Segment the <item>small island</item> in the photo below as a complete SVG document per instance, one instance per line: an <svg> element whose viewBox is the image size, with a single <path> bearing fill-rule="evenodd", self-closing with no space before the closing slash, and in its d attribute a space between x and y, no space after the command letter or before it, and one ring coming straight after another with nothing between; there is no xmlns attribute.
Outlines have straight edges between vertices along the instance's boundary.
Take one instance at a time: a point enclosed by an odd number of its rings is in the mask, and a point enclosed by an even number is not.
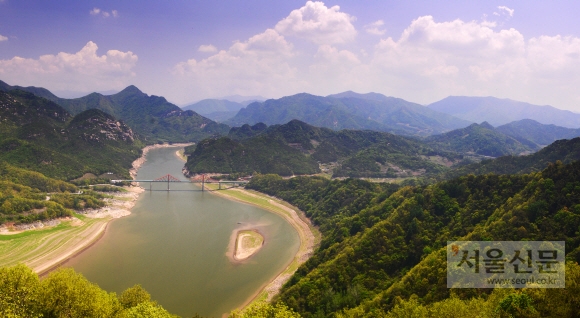
<svg viewBox="0 0 580 318"><path fill-rule="evenodd" d="M244 260L250 257L260 250L263 245L264 241L264 237L256 230L241 230L237 232L233 256L234 260L241 261L239 260Z"/></svg>

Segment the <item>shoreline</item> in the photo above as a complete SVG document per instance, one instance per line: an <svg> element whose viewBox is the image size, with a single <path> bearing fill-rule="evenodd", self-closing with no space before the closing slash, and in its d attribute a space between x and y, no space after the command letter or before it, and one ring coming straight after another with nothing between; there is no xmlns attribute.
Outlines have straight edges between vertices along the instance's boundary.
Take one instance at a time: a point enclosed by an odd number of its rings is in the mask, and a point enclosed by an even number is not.
<svg viewBox="0 0 580 318"><path fill-rule="evenodd" d="M132 167L129 171L132 178L135 179L138 170L147 160L147 154L150 150L154 149L165 148L176 147L180 147L180 148L189 146L195 143L177 143L173 144L160 144L150 145L143 148L141 157L132 162ZM185 161L183 157L177 154L177 151L175 155L183 161Z"/></svg>
<svg viewBox="0 0 580 318"><path fill-rule="evenodd" d="M300 240L300 247L294 256L277 275L265 283L262 287L249 297L239 308L242 310L246 308L254 302L262 299L269 301L278 294L283 284L290 279L290 278L300 265L307 261L313 253L315 247L320 243L320 234L316 229L298 208L294 207L282 200L258 192L237 188L229 188L231 189L209 191L209 192L223 197L227 199L259 207L278 215L285 219L298 233ZM265 201L260 204L249 198ZM232 193L226 193L229 191L234 191L242 195L236 195ZM245 199L239 196L243 196L250 197Z"/></svg>
<svg viewBox="0 0 580 318"><path fill-rule="evenodd" d="M130 187L123 187L128 191L126 192L112 194L113 199L105 199L107 205L101 208L87 211L80 214L87 222L82 221L75 217L66 221L68 227L45 235L40 234L32 244L30 255L18 255L24 257L17 262L24 263L41 277L56 269L70 259L83 253L100 240L105 234L110 222L116 219L130 215L133 208L144 189L138 185ZM133 161L130 171L131 178L135 179L138 170L146 161L146 155L152 149L171 147L184 147L192 144L159 144L143 147L142 156ZM37 231L33 229L19 232L2 233L2 236ZM12 261L6 261L2 266L11 266ZM43 228L45 230L50 230L59 224Z"/></svg>

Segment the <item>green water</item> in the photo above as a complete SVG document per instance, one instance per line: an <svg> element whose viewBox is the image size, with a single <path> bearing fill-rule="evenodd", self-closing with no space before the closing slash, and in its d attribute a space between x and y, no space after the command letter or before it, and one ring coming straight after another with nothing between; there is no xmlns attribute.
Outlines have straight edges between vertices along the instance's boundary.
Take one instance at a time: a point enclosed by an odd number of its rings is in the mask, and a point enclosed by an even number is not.
<svg viewBox="0 0 580 318"><path fill-rule="evenodd" d="M184 317L191 317L196 313L209 317L219 317L241 305L288 264L299 247L299 237L295 230L279 216L252 206L228 200L207 192L201 192L197 186L185 183L181 184L170 184L172 190L198 190L194 191L145 191L140 197L130 216L113 221L102 239L88 250L67 262L66 266L71 266L104 289L118 293L135 284L141 284L166 310ZM150 151L146 162L139 171L137 179L150 180L169 174L182 179L181 169L184 163L175 156L176 148L162 148ZM265 244L259 252L245 262L234 264L228 259L227 252L232 232L241 228L256 228L265 236ZM168 184L154 184L153 189L166 189Z"/></svg>

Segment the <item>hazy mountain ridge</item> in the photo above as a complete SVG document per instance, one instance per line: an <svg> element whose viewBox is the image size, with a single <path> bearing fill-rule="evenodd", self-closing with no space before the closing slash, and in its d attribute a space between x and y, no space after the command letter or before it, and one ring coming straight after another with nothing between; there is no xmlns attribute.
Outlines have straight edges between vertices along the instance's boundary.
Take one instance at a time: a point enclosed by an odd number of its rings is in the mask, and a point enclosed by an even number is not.
<svg viewBox="0 0 580 318"><path fill-rule="evenodd" d="M318 127L324 127L336 130L345 129L368 129L406 135L420 135L425 136L467 126L469 122L441 113L432 110L418 104L411 103L404 100L374 93L364 94L359 94L352 92L345 92L340 94L331 95L324 97L303 93L276 99L268 100L262 103L253 103L242 109L231 119L225 122L231 126L251 125L261 122L269 125L286 123L293 119L297 119Z"/></svg>
<svg viewBox="0 0 580 318"><path fill-rule="evenodd" d="M543 124L553 124L564 127L571 128L580 128L580 114L558 109L551 106L540 106L518 101L507 99L501 99L493 97L478 97L456 96L450 96L441 100L428 105L427 107L468 121L477 122L487 121L494 126L498 126L524 119L531 119Z"/></svg>
<svg viewBox="0 0 580 318"><path fill-rule="evenodd" d="M495 128L496 130L513 137L529 140L539 146L545 146L561 139L571 139L580 136L580 128L576 129L561 127L553 124L545 125L531 119L522 119L522 120L506 124Z"/></svg>
<svg viewBox="0 0 580 318"><path fill-rule="evenodd" d="M186 110L191 110L201 115L211 119L218 122L222 122L227 120L233 117L237 114L240 109L244 108L248 104L244 104L223 99L205 99L193 104L186 106L181 109Z"/></svg>

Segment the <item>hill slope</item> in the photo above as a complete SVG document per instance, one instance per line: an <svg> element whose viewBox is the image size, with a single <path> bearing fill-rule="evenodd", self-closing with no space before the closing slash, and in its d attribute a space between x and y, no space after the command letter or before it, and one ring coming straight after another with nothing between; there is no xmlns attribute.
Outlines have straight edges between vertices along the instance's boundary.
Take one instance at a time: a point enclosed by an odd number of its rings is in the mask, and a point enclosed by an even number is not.
<svg viewBox="0 0 580 318"><path fill-rule="evenodd" d="M428 186L395 188L391 185L374 184L358 180L331 181L320 178L299 177L287 180L271 175L254 177L248 187L283 199L303 210L324 235L321 245L308 262L301 266L281 291L279 299L305 317L328 317L342 312L347 317L383 317L402 300L414 300L423 305L433 304L455 295L454 308L458 309L462 301L491 292L484 289L462 289L453 291L447 288L445 249L448 241L475 240L517 241L522 240L566 240L567 258L576 262L580 259L580 236L577 229L580 224L580 161L569 165L554 164L540 173L527 175L502 175L468 176ZM551 306L541 299L549 296L558 299L559 291L546 289L528 292L541 316L549 315ZM575 273L566 289L566 294L580 292L580 269L576 264ZM571 299L567 296L556 306L570 317L579 313L577 306L565 303ZM515 291L504 289L490 311L495 310L500 300Z"/></svg>
<svg viewBox="0 0 580 318"><path fill-rule="evenodd" d="M74 117L61 107L53 102L30 93L17 90L7 92L0 92L0 161L6 161L16 166L40 172L48 176L64 179L71 179L89 172L96 174L111 172L129 178L128 174L132 161L139 157L142 144L138 141L130 128L110 115L96 109L83 112Z"/></svg>
<svg viewBox="0 0 580 318"><path fill-rule="evenodd" d="M580 160L580 137L569 140L559 140L532 154L523 156L505 156L490 160L484 160L479 163L470 164L465 166L458 167L446 173L446 179L463 175L472 174L478 175L491 173L500 174L517 174L535 172L545 169L549 163L553 163L559 160L564 163L569 163Z"/></svg>
<svg viewBox="0 0 580 318"><path fill-rule="evenodd" d="M98 109L124 121L147 143L152 143L160 141L180 142L197 141L215 135L226 134L229 129L227 125L219 124L192 111L184 111L177 106L168 102L165 98L157 96L149 96L134 86L130 86L116 94L107 96L97 93L93 93L83 97L74 99L67 99L59 98L43 88L28 87L23 89L34 94L39 94L61 106L69 112L74 115L89 109ZM3 82L0 86L0 90L8 91L16 89L16 86L10 86Z"/></svg>
<svg viewBox="0 0 580 318"><path fill-rule="evenodd" d="M495 157L511 154L519 154L535 150L536 145L526 140L519 141L515 138L509 136L497 131L487 123L485 122L481 124L473 124L465 128L452 131L444 134L431 136L425 139L425 142L435 147L461 153L472 154Z"/></svg>
<svg viewBox="0 0 580 318"><path fill-rule="evenodd" d="M251 169L263 173L279 173L265 168L272 165L271 160L277 160L277 164L300 162L304 167L303 172L308 166L313 168L301 174L319 172L317 162L334 167L334 176L366 177L392 177L441 172L448 169L429 156L449 161L454 160L453 156L443 152L438 152L419 141L413 139L382 132L354 130L334 131L330 129L315 127L297 120L293 120L283 125L273 125L267 128L258 124L251 127L247 125L240 128L232 128L230 136L215 140L201 142L191 153L186 166L191 172L252 172L246 168L235 168L236 161L242 162L244 157L250 154L255 157L256 165ZM297 167L286 171L284 175L289 173L298 174Z"/></svg>
<svg viewBox="0 0 580 318"><path fill-rule="evenodd" d="M501 99L493 97L479 97L451 96L439 101L426 106L432 109L441 112L469 121L475 122L488 121L492 126L497 126L524 119L532 119L543 124L551 124L571 128L580 128L580 114L573 113L569 111L557 109L551 106L540 106L508 99Z"/></svg>
<svg viewBox="0 0 580 318"><path fill-rule="evenodd" d="M525 119L518 121L509 123L495 128L498 131L518 139L519 140L523 139L531 141L540 146L545 146L550 144L557 140L574 138L580 136L580 128L576 129L562 127L550 124L551 125L540 124L539 122L529 119Z"/></svg>

